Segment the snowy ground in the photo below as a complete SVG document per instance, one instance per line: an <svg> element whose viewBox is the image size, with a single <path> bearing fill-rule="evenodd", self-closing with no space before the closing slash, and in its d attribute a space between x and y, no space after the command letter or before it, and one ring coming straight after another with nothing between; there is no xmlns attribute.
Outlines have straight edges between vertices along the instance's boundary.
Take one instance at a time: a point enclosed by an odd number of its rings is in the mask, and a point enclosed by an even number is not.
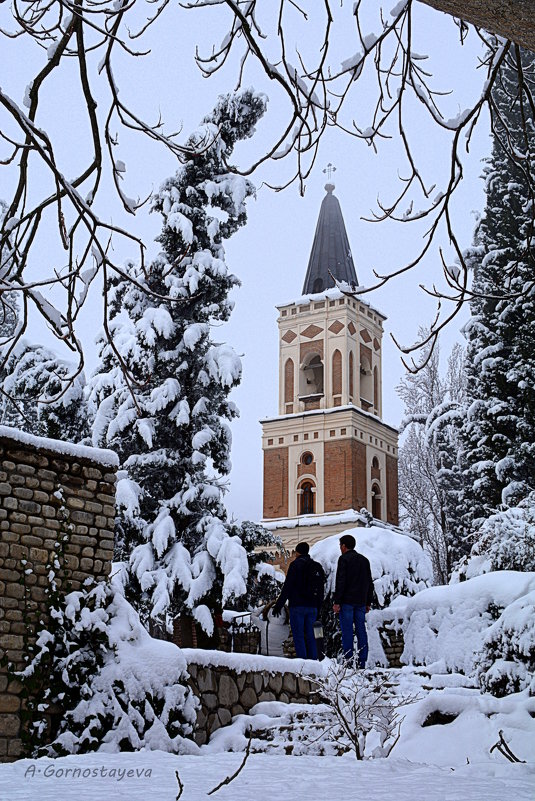
<svg viewBox="0 0 535 801"><path fill-rule="evenodd" d="M496 801L533 801L535 770L525 765L501 763L460 766L454 769L422 764L404 759L394 759L357 762L353 757L291 757L256 754L250 757L244 769L234 781L209 797L227 801L333 801L370 798L374 801ZM160 752L73 756L55 760L44 759L37 761L25 760L0 767L0 798L4 801L100 801L104 799L124 799L130 801L175 801L179 791L176 775L177 770L184 787L180 801L201 801L222 780L238 768L243 758L241 754L223 754L204 757L174 756Z"/></svg>
<svg viewBox="0 0 535 801"><path fill-rule="evenodd" d="M377 801L533 801L535 782L535 698L530 698L527 691L500 699L481 693L461 674L430 674L424 669L405 668L388 672L398 691L415 699L402 709L404 717L400 737L389 758L357 762L352 753L333 757L328 735L321 747L315 740L314 724L322 716L319 707L267 702L256 705L251 714L237 716L231 725L217 731L209 745L201 747L199 756L176 756L159 751L115 754L102 753L54 759L24 760L0 766L0 801L149 801L175 801L180 793L176 771L184 787L180 801L214 798L230 801L358 801L368 798ZM241 774L231 783L209 796L209 791L238 769L243 759L247 738L244 733L252 728L253 748L267 749L267 753L251 753ZM501 729L513 752L528 764L511 764L497 750L491 751ZM308 735L299 742L299 734L289 735L295 713L301 714L307 709L304 727ZM451 723L421 726L430 714L440 712L456 718ZM307 755L289 756L284 753L291 741L296 754L300 746L308 749Z"/></svg>

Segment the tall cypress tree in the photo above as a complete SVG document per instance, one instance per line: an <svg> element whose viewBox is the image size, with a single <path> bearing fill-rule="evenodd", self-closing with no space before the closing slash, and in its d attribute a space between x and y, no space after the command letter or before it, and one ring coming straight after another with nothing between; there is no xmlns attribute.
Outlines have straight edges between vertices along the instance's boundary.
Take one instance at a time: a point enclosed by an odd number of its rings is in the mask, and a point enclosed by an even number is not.
<svg viewBox="0 0 535 801"><path fill-rule="evenodd" d="M535 487L535 293L526 291L535 284L535 253L532 218L535 153L535 113L532 105L526 101L527 93L518 94L517 58L522 60L524 79L532 98L535 88L535 67L533 55L518 49L510 51L493 92L493 101L497 111L491 155L486 166L486 206L476 232L475 244L466 257L473 272L473 289L476 294L471 303L471 318L464 329L467 345L467 386L468 406L462 432L465 487L462 494L465 532L473 536L483 520L498 509L516 505Z"/></svg>
<svg viewBox="0 0 535 801"><path fill-rule="evenodd" d="M228 394L241 378L241 363L231 347L212 341L212 327L228 319L232 308L227 294L238 282L226 267L222 242L246 222L245 200L255 192L251 182L232 173L227 163L237 141L250 137L265 109L265 98L249 90L223 97L187 143L196 152L175 176L164 183L153 205L163 216L162 253L150 266L147 276L136 264L126 266L135 283L117 279L109 288L113 344L123 363L119 365L116 352L103 338L101 342L102 367L92 381L91 395L97 407L93 442L116 449L125 471L118 485L119 514L117 523L123 558L130 559L130 597L155 620L186 612L192 613L209 634L212 629L212 613L228 599L246 592L247 555L239 538L231 533L223 503L224 479L230 468L229 452L231 437L227 422L238 413Z"/></svg>

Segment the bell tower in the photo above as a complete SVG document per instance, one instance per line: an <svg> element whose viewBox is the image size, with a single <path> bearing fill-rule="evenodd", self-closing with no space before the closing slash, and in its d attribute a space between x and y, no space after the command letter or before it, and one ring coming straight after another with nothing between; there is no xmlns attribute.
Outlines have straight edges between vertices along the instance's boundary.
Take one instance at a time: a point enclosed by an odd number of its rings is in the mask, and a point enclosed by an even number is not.
<svg viewBox="0 0 535 801"><path fill-rule="evenodd" d="M382 421L382 344L384 315L357 295L346 295L334 286L333 276L354 290L359 286L339 201L334 194L334 185L329 181L320 210L301 297L278 308L279 348L279 416L262 421L264 464L264 524L277 529L287 546L306 536L310 543L363 521L361 510L366 509L374 518L398 525L398 431Z"/></svg>

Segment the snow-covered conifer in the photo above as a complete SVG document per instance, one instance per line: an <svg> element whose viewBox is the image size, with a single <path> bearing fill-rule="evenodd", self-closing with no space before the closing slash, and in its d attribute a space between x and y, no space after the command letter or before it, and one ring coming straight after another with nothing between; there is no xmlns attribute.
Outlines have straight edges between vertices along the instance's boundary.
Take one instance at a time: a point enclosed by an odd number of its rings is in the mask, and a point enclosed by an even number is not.
<svg viewBox="0 0 535 801"><path fill-rule="evenodd" d="M535 88L535 64L532 54L511 49L493 89L493 100L500 116L495 122L492 151L486 166L486 206L476 232L475 244L466 258L473 271L473 289L477 296L471 301L471 317L464 330L467 341L467 386L468 406L462 431L464 465L466 481L462 502L466 532L475 537L482 521L498 509L515 505L535 487L535 294L526 290L535 285L535 253L531 212L534 200L529 189L535 167L535 116L533 107L522 101L514 84L517 74L516 52L521 52L525 78L533 92Z"/></svg>
<svg viewBox="0 0 535 801"><path fill-rule="evenodd" d="M126 270L136 283L116 279L108 288L113 346L101 339L102 366L91 382L91 398L97 409L93 442L116 449L125 472L118 484L119 515L118 524L123 557L129 555L131 579L130 596L156 620L183 613L191 613L209 634L213 630L212 613L231 598L245 594L248 569L246 552L238 536L230 534L223 503L224 477L229 471L230 431L227 422L238 413L228 394L241 378L241 361L228 345L214 341L213 327L227 320L233 308L227 293L239 282L227 269L222 241L246 222L245 200L255 192L251 182L233 173L229 162L236 141L252 136L266 105L265 97L249 90L221 97L216 107L187 142L198 154L188 159L174 177L165 182L154 200L154 209L163 215L162 252L151 264L146 274L138 265L128 264Z"/></svg>
<svg viewBox="0 0 535 801"><path fill-rule="evenodd" d="M33 434L78 443L89 434L88 413L84 392L85 380L83 373L77 374L72 365L61 359L48 348L20 339L10 353L2 373L2 397L0 403L0 418L2 423L27 431ZM17 324L11 320L11 326Z"/></svg>

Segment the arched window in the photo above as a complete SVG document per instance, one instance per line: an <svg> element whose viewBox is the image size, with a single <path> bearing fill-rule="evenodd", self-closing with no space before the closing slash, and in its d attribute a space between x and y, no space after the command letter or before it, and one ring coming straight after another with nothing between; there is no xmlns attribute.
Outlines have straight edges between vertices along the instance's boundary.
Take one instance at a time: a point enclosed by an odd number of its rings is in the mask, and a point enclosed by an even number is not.
<svg viewBox="0 0 535 801"><path fill-rule="evenodd" d="M353 353L354 352L350 351L349 356L349 394L351 398L354 398L355 391L354 384L354 360Z"/></svg>
<svg viewBox="0 0 535 801"><path fill-rule="evenodd" d="M371 361L371 350L361 344L360 353L360 396L362 408L366 411L373 409L373 375Z"/></svg>
<svg viewBox="0 0 535 801"><path fill-rule="evenodd" d="M285 362L284 373L284 399L285 403L293 403L294 393L294 361L290 358Z"/></svg>
<svg viewBox="0 0 535 801"><path fill-rule="evenodd" d="M380 465L378 457L374 456L371 463L371 480L375 479L380 481L381 477Z"/></svg>
<svg viewBox="0 0 535 801"><path fill-rule="evenodd" d="M371 488L372 496L372 516L376 519L381 520L381 501L382 499L380 487L377 483L373 483Z"/></svg>
<svg viewBox="0 0 535 801"><path fill-rule="evenodd" d="M332 359L332 390L333 396L338 396L342 394L342 358L340 350L335 350Z"/></svg>
<svg viewBox="0 0 535 801"><path fill-rule="evenodd" d="M307 355L300 369L300 380L299 395L302 397L318 394L323 394L323 365L321 357L318 353L312 353Z"/></svg>
<svg viewBox="0 0 535 801"><path fill-rule="evenodd" d="M379 402L378 379L378 372L377 367L374 367L373 374L373 397L374 409L377 411L379 408Z"/></svg>
<svg viewBox="0 0 535 801"><path fill-rule="evenodd" d="M314 499L313 484L309 481L304 481L300 488L299 499L299 514L303 515L308 514L314 514Z"/></svg>

